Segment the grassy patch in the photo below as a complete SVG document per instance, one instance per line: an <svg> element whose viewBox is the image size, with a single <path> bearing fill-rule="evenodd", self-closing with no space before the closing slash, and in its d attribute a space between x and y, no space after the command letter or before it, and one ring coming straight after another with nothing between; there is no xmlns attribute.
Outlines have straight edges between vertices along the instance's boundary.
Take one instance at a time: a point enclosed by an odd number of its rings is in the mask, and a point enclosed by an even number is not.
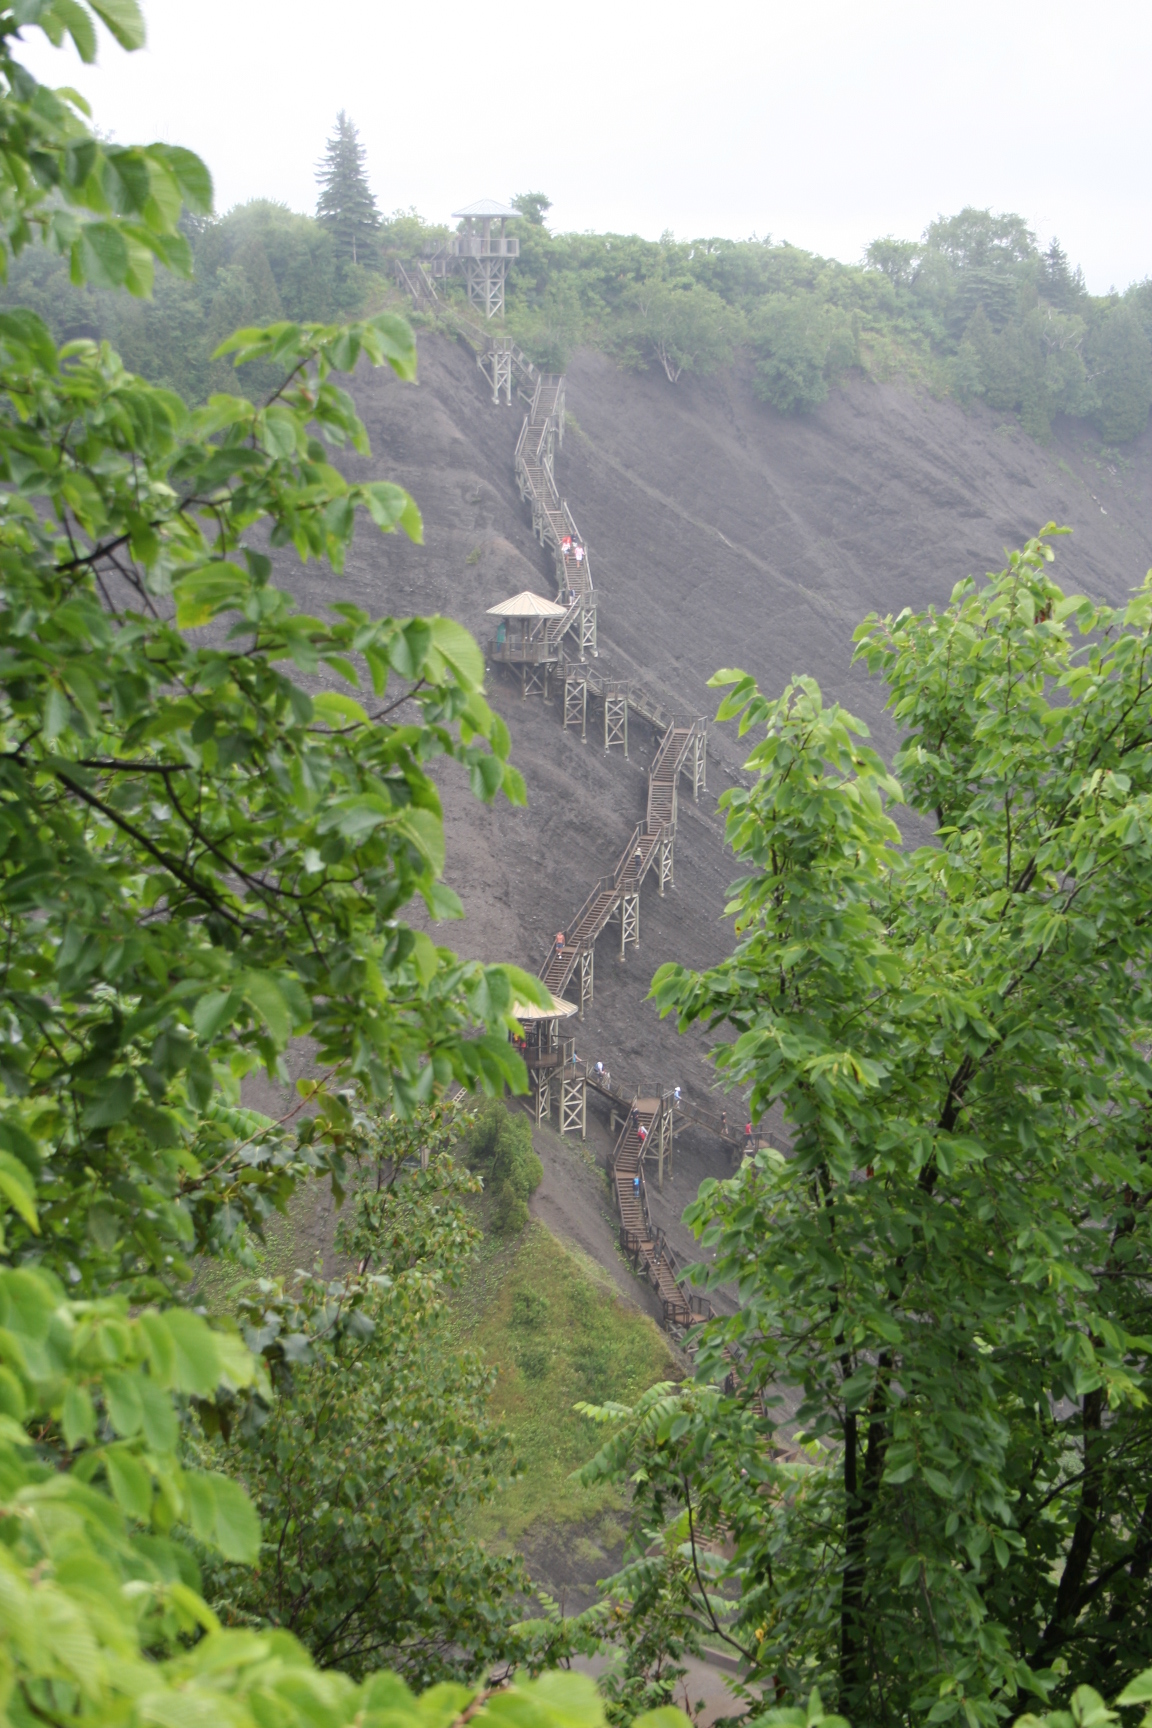
<svg viewBox="0 0 1152 1728"><path fill-rule="evenodd" d="M453 1306L453 1327L460 1342L479 1347L497 1371L492 1414L511 1430L524 1472L523 1478L477 1515L476 1534L516 1542L537 1523L568 1524L598 1519L611 1525L625 1503L615 1488L582 1489L567 1478L596 1450L603 1433L573 1409L575 1402L631 1401L655 1381L682 1377L663 1335L650 1318L625 1307L608 1277L594 1263L563 1245L535 1220L509 1243L486 1237L478 1261Z"/></svg>

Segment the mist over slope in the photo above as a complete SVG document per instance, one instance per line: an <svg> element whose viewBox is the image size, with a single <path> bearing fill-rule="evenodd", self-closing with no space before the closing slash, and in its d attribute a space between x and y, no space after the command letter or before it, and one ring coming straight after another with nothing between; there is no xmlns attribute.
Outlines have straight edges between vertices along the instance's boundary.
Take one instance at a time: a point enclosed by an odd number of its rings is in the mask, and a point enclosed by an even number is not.
<svg viewBox="0 0 1152 1728"><path fill-rule="evenodd" d="M1152 563L1152 432L1108 455L1082 424L1062 423L1047 447L992 414L857 377L806 417L786 419L754 398L749 375L732 369L670 385L658 373L623 373L598 353L581 351L568 369L569 430L557 462L558 482L589 545L600 599L601 659L613 670L636 672L679 713L714 713L706 680L718 666L743 666L773 694L795 673L808 673L870 725L882 750L893 746L880 686L850 666L852 629L867 612L945 603L956 579L1002 567L1005 552L1053 518L1075 530L1058 544L1057 577L1064 587L1120 602ZM425 544L359 537L338 595L303 571L290 580L309 610L348 597L376 612L446 611L486 638L485 608L527 586L549 595L548 562L534 540L512 478L521 408L492 408L469 350L435 335L421 337L420 386L411 389L382 374L357 374L356 397L372 439L371 473L403 482L424 511ZM450 877L468 916L439 935L466 954L513 960L534 970L597 876L610 868L644 809L650 732L635 721L630 762L561 730L559 705L527 700L494 676L492 696L509 723L530 796L527 811L484 810L454 776L443 777ZM730 729L715 729L710 740L709 795L696 812L682 796L674 891L663 900L646 884L641 907L641 950L618 962L607 931L597 948L596 997L577 1048L590 1059L602 1056L629 1080L706 1086L701 1040L680 1040L643 1001L650 975L665 958L702 966L723 954L730 936L720 919L731 868L713 806L744 754Z"/></svg>

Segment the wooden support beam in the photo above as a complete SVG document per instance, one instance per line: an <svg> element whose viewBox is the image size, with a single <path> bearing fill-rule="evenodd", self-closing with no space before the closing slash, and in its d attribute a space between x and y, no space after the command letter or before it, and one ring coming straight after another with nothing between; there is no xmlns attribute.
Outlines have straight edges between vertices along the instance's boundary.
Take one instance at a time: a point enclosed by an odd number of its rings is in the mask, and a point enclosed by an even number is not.
<svg viewBox="0 0 1152 1728"><path fill-rule="evenodd" d="M561 1084L560 1134L579 1133L582 1140L586 1138L587 1104L587 1086L583 1076L573 1076L563 1075Z"/></svg>
<svg viewBox="0 0 1152 1728"><path fill-rule="evenodd" d="M580 958L581 977L580 1018L583 1019L585 1006L593 1001L594 969L594 948L590 946L582 951Z"/></svg>
<svg viewBox="0 0 1152 1728"><path fill-rule="evenodd" d="M627 686L605 685L604 690L604 717L605 739L604 746L606 752L616 745L622 745L626 760L628 756L628 701Z"/></svg>
<svg viewBox="0 0 1152 1728"><path fill-rule="evenodd" d="M621 909L621 959L625 958L627 943L632 942L638 949L639 945L639 892L622 892L620 905Z"/></svg>
<svg viewBox="0 0 1152 1728"><path fill-rule="evenodd" d="M564 686L564 729L574 728L578 725L581 731L581 741L586 743L587 733L587 680L566 667Z"/></svg>
<svg viewBox="0 0 1152 1728"><path fill-rule="evenodd" d="M674 831L670 826L662 836L660 843L659 870L659 895L664 896L666 887L674 885L673 873Z"/></svg>
<svg viewBox="0 0 1152 1728"><path fill-rule="evenodd" d="M696 722L694 730L692 772L694 801L698 801L700 789L706 789L706 763L707 741L706 722L701 719Z"/></svg>

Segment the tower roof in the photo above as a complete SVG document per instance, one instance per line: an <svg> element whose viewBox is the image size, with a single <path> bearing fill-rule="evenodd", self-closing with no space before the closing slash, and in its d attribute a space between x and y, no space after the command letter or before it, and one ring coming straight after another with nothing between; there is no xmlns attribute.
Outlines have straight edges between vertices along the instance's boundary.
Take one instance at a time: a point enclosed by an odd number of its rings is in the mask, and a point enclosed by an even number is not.
<svg viewBox="0 0 1152 1728"><path fill-rule="evenodd" d="M452 219L485 218L491 219L496 218L513 219L520 216L521 212L514 208L490 199L482 199L476 203L452 213Z"/></svg>
<svg viewBox="0 0 1152 1728"><path fill-rule="evenodd" d="M552 995L552 1009L514 1002L512 1011L516 1019L522 1022L558 1018L566 1018L579 1012L578 1005Z"/></svg>
<svg viewBox="0 0 1152 1728"><path fill-rule="evenodd" d="M519 594L487 609L489 615L511 618L556 618L565 616L567 608L529 591L523 591Z"/></svg>

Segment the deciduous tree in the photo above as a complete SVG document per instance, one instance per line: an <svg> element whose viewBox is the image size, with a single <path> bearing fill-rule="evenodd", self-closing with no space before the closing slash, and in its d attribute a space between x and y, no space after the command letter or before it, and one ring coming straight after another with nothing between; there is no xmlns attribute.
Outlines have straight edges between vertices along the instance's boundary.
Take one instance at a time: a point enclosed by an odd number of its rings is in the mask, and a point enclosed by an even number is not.
<svg viewBox="0 0 1152 1728"><path fill-rule="evenodd" d="M629 1470L649 1528L676 1517L687 1540L722 1533L734 1560L700 1559L696 1609L744 1652L749 1671L802 1694L818 1679L854 1719L993 1722L1078 1677L1111 1694L1152 1657L1152 1424L1148 1419L1152 1045L1152 575L1119 610L1063 593L1052 579L1047 531L984 585L961 582L946 609L865 622L858 655L886 680L903 742L891 771L862 737L864 728L802 678L770 700L742 673L716 675L731 690L719 712L760 735L748 762L756 784L726 792L728 838L743 868L729 900L738 942L732 957L703 975L666 965L653 983L662 1010L727 1033L714 1052L720 1076L749 1094L751 1115L782 1106L792 1143L749 1159L734 1180L705 1186L687 1216L714 1254L706 1277L740 1288L740 1313L703 1329L703 1376L736 1374L736 1387L649 1395L597 1466ZM761 1417L759 1398L793 1400L806 1451L773 1457L781 1416ZM906 845L892 814L902 798L935 830L930 845Z"/></svg>

